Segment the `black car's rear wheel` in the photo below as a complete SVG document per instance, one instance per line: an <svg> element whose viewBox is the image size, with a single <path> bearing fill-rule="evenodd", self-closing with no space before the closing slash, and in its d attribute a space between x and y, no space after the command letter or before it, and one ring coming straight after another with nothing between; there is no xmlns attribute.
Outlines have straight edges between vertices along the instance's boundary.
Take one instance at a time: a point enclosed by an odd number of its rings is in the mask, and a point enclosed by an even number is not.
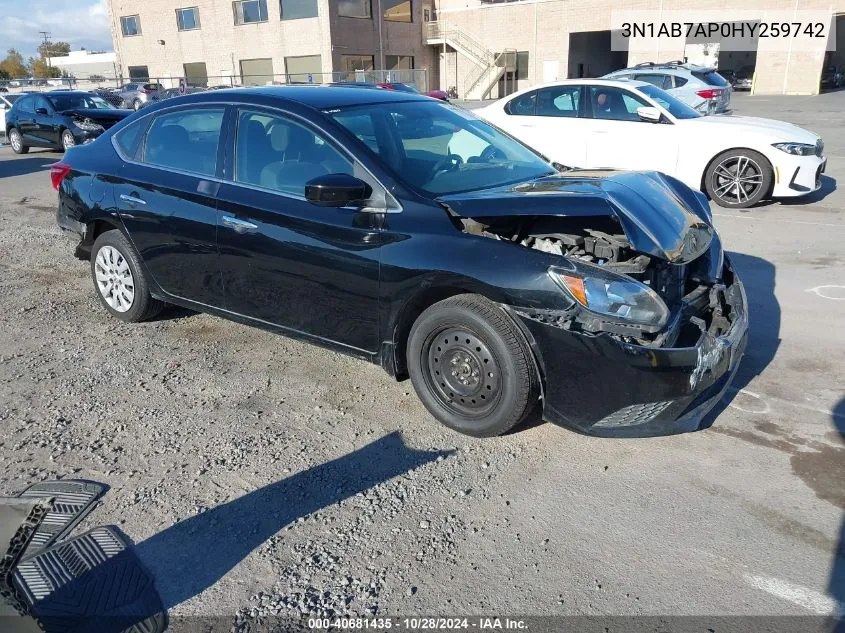
<svg viewBox="0 0 845 633"><path fill-rule="evenodd" d="M110 314L124 321L138 322L150 319L160 312L165 305L151 296L149 283L139 257L129 240L119 230L110 230L97 237L91 250L91 273L98 298Z"/></svg>
<svg viewBox="0 0 845 633"><path fill-rule="evenodd" d="M502 434L523 420L537 404L539 380L529 347L522 334L499 307L482 296L467 294L450 298L432 305L420 315L410 331L407 349L408 370L418 396L432 415L449 428L473 436L484 437Z"/></svg>
<svg viewBox="0 0 845 633"><path fill-rule="evenodd" d="M710 198L720 206L728 208L745 208L756 204L770 191L773 177L772 169L766 158L757 152L745 149L738 149L722 153L713 160L707 170L705 177L705 187Z"/></svg>
<svg viewBox="0 0 845 633"><path fill-rule="evenodd" d="M28 153L30 148L23 143L23 138L21 133L18 129L13 127L8 131L9 141L15 154L24 154Z"/></svg>

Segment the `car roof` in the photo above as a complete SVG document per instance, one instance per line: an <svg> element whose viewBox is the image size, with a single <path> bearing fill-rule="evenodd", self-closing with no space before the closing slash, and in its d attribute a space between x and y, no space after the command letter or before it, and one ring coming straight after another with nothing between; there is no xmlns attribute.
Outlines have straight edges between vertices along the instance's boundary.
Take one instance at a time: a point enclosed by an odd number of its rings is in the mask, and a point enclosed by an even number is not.
<svg viewBox="0 0 845 633"><path fill-rule="evenodd" d="M287 101L294 102L317 109L376 104L390 102L418 101L428 103L432 101L429 97L412 93L367 88L314 85L298 86L276 86L226 89L200 92L190 95L185 95L183 103L192 102L219 101L223 94L238 102L250 101L250 97L258 97L263 100L272 101Z"/></svg>
<svg viewBox="0 0 845 633"><path fill-rule="evenodd" d="M577 79L568 79L537 85L531 87L520 91L516 94L523 94L537 89L549 87L586 84L593 85L602 85L612 87L618 87L637 88L652 85L647 82L625 78L610 78L606 79L600 78L579 78Z"/></svg>

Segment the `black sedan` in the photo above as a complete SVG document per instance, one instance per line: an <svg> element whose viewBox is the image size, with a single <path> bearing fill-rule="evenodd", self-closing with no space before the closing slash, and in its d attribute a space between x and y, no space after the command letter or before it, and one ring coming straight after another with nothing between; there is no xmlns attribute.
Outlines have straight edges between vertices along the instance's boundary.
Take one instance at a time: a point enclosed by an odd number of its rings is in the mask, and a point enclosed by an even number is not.
<svg viewBox="0 0 845 633"><path fill-rule="evenodd" d="M79 237L76 256L90 261L93 286L103 306L113 317L132 322L153 318L167 302L285 334L374 362L399 379L408 377L433 417L455 430L480 437L503 433L541 406L543 418L597 435L648 435L693 430L729 385L746 345L747 308L744 290L717 237L705 197L672 178L655 173L555 171L545 159L470 113L432 99L396 91L322 87L273 87L207 92L152 105L108 131L98 143L73 149L50 173L59 194L58 224Z"/></svg>
<svg viewBox="0 0 845 633"><path fill-rule="evenodd" d="M100 97L90 92L67 91L28 94L18 99L6 114L6 133L14 152L20 154L27 153L31 147L42 147L66 150L76 145L89 143L116 123L129 115L133 111L116 109Z"/></svg>

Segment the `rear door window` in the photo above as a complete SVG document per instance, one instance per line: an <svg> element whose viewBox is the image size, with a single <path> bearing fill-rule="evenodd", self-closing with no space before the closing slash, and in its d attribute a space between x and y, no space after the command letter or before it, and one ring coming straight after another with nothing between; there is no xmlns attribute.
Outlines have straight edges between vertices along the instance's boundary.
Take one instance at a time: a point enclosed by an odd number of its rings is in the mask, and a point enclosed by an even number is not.
<svg viewBox="0 0 845 633"><path fill-rule="evenodd" d="M557 86L542 89L538 91L535 111L537 116L562 117L570 117L575 118L579 116L579 111L581 92L581 86Z"/></svg>
<svg viewBox="0 0 845 633"><path fill-rule="evenodd" d="M635 80L643 81L665 90L673 88L672 82L672 78L670 75L654 73L650 73L648 74L640 74L635 76Z"/></svg>
<svg viewBox="0 0 845 633"><path fill-rule="evenodd" d="M169 168L211 176L216 175L218 152L224 115L224 108L199 108L172 112L155 117L146 135L142 157L142 161L151 165Z"/></svg>

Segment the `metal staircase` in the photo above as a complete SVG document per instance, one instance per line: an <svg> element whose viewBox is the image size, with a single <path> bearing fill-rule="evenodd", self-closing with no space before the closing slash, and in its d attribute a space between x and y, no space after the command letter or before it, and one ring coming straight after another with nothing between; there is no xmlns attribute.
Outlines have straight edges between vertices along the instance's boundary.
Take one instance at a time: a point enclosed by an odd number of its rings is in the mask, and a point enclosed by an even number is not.
<svg viewBox="0 0 845 633"><path fill-rule="evenodd" d="M427 45L448 45L472 61L477 66L465 78L462 92L459 96L463 99L486 99L505 72L515 70L516 49L506 49L496 55L471 35L459 27L447 24L443 21L434 21L425 23L425 36Z"/></svg>

